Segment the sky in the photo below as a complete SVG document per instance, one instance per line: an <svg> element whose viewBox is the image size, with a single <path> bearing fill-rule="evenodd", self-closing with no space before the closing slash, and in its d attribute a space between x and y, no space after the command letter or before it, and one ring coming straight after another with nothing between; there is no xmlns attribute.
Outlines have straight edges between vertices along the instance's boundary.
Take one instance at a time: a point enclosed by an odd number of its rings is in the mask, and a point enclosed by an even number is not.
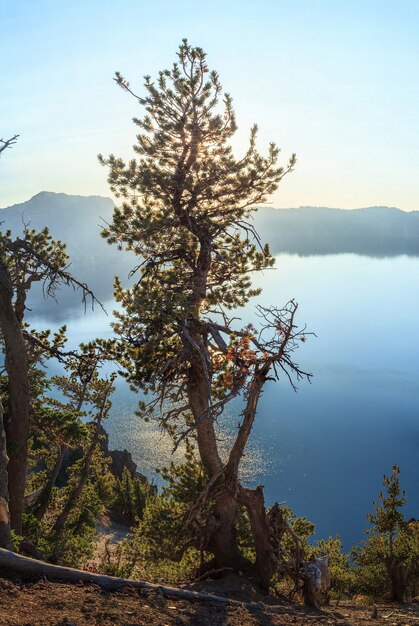
<svg viewBox="0 0 419 626"><path fill-rule="evenodd" d="M42 190L84 195L109 195L106 170L97 162L97 153L131 157L136 130L131 117L141 117L141 107L134 99L117 87L112 78L117 69L127 78L137 93L142 93L143 76L171 66L183 37L206 51L209 66L218 71L225 90L233 96L239 129L232 144L238 156L245 148L250 126L256 121L260 129L258 148L263 152L271 140L281 147L284 164L292 152L297 152L297 170L285 178L269 203L277 208L306 205L352 208L375 205L395 206L405 210L419 210L419 0L195 0L71 0L0 0L0 138L20 134L17 145L3 154L0 163L0 208L26 200Z"/></svg>

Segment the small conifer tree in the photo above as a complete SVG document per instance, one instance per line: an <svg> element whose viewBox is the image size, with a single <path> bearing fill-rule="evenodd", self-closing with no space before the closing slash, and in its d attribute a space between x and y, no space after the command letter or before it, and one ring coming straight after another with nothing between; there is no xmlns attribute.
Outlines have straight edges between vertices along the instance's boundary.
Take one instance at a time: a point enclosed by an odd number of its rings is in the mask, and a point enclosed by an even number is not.
<svg viewBox="0 0 419 626"><path fill-rule="evenodd" d="M360 588L376 596L388 593L391 600L402 602L406 599L407 595L414 590L419 570L419 522L413 519L406 521L401 509L407 502L406 492L401 490L399 479L400 471L398 466L394 464L391 475L383 477L383 485L386 491L379 494L379 503L374 502L375 512L366 516L373 526L367 532L369 539L360 546L355 548L353 555L356 563L359 567L357 574L358 582Z"/></svg>

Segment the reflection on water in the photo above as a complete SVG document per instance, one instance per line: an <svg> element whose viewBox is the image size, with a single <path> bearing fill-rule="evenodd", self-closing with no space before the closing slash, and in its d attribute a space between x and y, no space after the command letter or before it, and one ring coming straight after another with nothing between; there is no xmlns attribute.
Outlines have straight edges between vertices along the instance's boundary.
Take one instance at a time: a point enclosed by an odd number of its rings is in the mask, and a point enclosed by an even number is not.
<svg viewBox="0 0 419 626"><path fill-rule="evenodd" d="M182 460L185 449L181 444L177 451L173 453L173 440L152 422L147 423L135 416L137 397L129 391L122 380L118 385L114 398L112 413L105 427L109 434L111 446L119 449L126 448L132 452L134 460L138 465L141 472L145 474L156 484L161 484L160 476L156 470L173 462L177 463ZM240 471L244 482L249 483L257 479L263 482L263 478L269 471L270 461L263 456L263 442L260 437L255 436L249 445ZM219 431L219 443L222 456L226 456L226 452L230 449L233 433L231 425L238 416L227 415L223 418L228 430Z"/></svg>
<svg viewBox="0 0 419 626"><path fill-rule="evenodd" d="M269 383L262 398L256 424L244 462L244 477L254 483L265 485L267 502L285 501L300 515L306 515L316 524L318 536L340 533L348 547L360 539L367 523L365 517L380 489L382 477L395 462L401 466L401 480L408 493L408 514L417 516L419 501L418 489L419 413L419 258L374 259L348 254L320 257L278 256L276 270L268 271L256 283L265 289L257 301L279 305L294 297L299 303L299 323L305 322L317 336L303 345L296 356L299 363L314 374L312 385L305 382L295 394L285 382ZM171 442L161 434L154 424L144 424L134 415L137 399L120 380L108 426L111 446L130 450L141 471L158 481L155 468L171 461ZM109 319L100 309L84 314L81 306L79 315L66 320L72 346L97 336L110 336ZM233 434L236 427L239 406L236 401L223 420ZM241 315L245 321L255 320L252 301ZM52 325L43 319L33 319L38 328ZM111 311L114 304L108 303L106 308Z"/></svg>

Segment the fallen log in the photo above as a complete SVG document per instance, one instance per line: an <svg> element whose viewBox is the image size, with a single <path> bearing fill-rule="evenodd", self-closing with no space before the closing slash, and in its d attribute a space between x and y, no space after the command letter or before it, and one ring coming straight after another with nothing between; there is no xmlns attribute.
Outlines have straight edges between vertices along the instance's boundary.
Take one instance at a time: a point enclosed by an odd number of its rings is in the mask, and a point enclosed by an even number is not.
<svg viewBox="0 0 419 626"><path fill-rule="evenodd" d="M36 580L45 577L47 580L72 584L83 583L94 584L110 591L116 591L127 586L134 588L152 591L162 594L164 597L191 601L218 602L228 604L235 604L245 606L249 604L225 597L172 587L163 586L155 584L93 573L68 567L60 566L27 557L22 556L8 550L0 548L0 569L9 573L19 574L24 580Z"/></svg>
<svg viewBox="0 0 419 626"><path fill-rule="evenodd" d="M192 602L217 602L229 605L239 606L254 610L260 609L270 613L282 613L288 615L301 616L305 618L318 617L307 614L303 607L297 609L290 606L267 604L263 602L245 602L227 597L193 591L185 589L160 585L146 582L103 575L68 567L56 565L40 560L23 556L8 550L0 548L0 576L3 570L6 574L17 574L24 580L32 581L44 578L50 581L71 584L78 584L83 583L96 585L108 591L118 591L125 587L144 590L160 594L164 597Z"/></svg>

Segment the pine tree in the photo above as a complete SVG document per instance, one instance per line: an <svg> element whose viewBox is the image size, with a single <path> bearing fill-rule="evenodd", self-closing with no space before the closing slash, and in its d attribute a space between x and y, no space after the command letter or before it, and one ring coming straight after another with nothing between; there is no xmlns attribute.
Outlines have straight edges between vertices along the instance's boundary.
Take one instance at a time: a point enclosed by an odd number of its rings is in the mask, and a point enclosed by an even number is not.
<svg viewBox="0 0 419 626"><path fill-rule="evenodd" d="M88 383L88 394L86 400L92 407L90 414L94 421L90 425L91 432L89 440L80 463L80 470L74 479L74 483L71 487L63 509L58 516L53 525L52 531L59 537L62 531L73 510L78 502L83 491L90 477L90 472L95 453L99 450L100 439L102 435L103 420L107 419L112 406L111 396L115 390L114 383L116 377L116 373L109 374L109 377L101 378L98 374L97 369L98 362L95 357L96 355L87 349L84 356L93 360L89 365L90 375ZM83 378L81 382L83 386Z"/></svg>
<svg viewBox="0 0 419 626"><path fill-rule="evenodd" d="M368 514L367 518L373 525L373 530L385 538L388 543L389 554L390 558L394 558L394 542L398 532L404 525L405 520L403 514L400 510L407 502L406 491L401 492L399 480L400 470L398 466L394 465L390 476L383 476L383 486L386 488L387 496L380 492L379 499L381 504L373 503L376 513Z"/></svg>
<svg viewBox="0 0 419 626"><path fill-rule="evenodd" d="M7 466L8 462L6 436L4 424L4 409L1 397L0 398L0 548L11 549L10 520L9 497ZM5 140L0 138L0 154L16 142L18 135ZM2 306L2 299L1 283L2 279L1 272L1 264L0 266L0 306Z"/></svg>
<svg viewBox="0 0 419 626"><path fill-rule="evenodd" d="M200 458L209 480L186 519L186 527L197 529L197 542L214 556L205 568L230 568L250 571L267 588L276 564L269 518L265 509L262 488L246 489L239 482L239 466L253 424L262 387L268 378L282 374L292 382L306 375L293 361L290 355L306 335L295 326L296 303L291 301L283 309L257 307L262 324L258 330L251 325L241 327L230 318L229 310L242 306L259 291L251 288L251 273L272 267L274 260L267 246L262 246L251 221L252 214L277 188L283 177L293 169L296 160L293 154L285 168L278 166L279 149L271 143L266 157L256 149L257 126L251 129L248 149L242 158L236 158L229 143L237 128L231 95L223 94L217 72L208 70L205 53L183 41L172 69L160 72L156 81L145 77L146 97L136 97L128 82L117 72L115 81L145 108L145 117L134 120L140 131L134 148L139 158L126 163L113 155L100 161L110 169L108 180L114 193L124 199L122 207L115 209L113 221L103 233L109 242L137 253L139 260L132 273L139 278L133 287L125 290L117 279L115 293L121 308L114 328L120 339L118 357L132 386L152 395L152 401L139 407L143 415L157 417L178 443L189 437L195 438ZM244 403L237 436L226 458L221 455L217 435L217 420L228 402L239 395ZM255 563L249 563L240 552L235 538L239 505L248 510L257 555ZM199 509L212 501L212 510L207 525L198 527Z"/></svg>
<svg viewBox="0 0 419 626"><path fill-rule="evenodd" d="M419 569L419 523L415 520L406 521L401 509L407 503L407 497L405 491L401 491L399 479L400 471L398 466L394 465L390 476L383 476L383 485L386 491L379 494L379 503L374 502L375 512L366 516L373 526L367 532L368 540L354 550L355 561L360 567L357 575L362 584L371 588L366 590L378 595L389 592L391 600L402 602L406 599L409 590L414 589Z"/></svg>
<svg viewBox="0 0 419 626"><path fill-rule="evenodd" d="M21 236L15 238L9 231L0 232L0 340L2 344L5 359L4 366L8 380L4 423L8 454L8 484L11 527L20 535L22 531L22 518L25 488L27 478L28 444L30 433L30 406L31 402L29 373L35 362L47 354L57 356L63 341L63 333L59 333L50 341L48 332L37 332L30 330L25 322L26 301L28 293L34 283L42 283L45 296L54 296L59 285L67 285L81 289L84 301L87 296L94 297L88 288L68 273L67 268L68 257L63 242L53 240L47 228L38 232L25 227Z"/></svg>

